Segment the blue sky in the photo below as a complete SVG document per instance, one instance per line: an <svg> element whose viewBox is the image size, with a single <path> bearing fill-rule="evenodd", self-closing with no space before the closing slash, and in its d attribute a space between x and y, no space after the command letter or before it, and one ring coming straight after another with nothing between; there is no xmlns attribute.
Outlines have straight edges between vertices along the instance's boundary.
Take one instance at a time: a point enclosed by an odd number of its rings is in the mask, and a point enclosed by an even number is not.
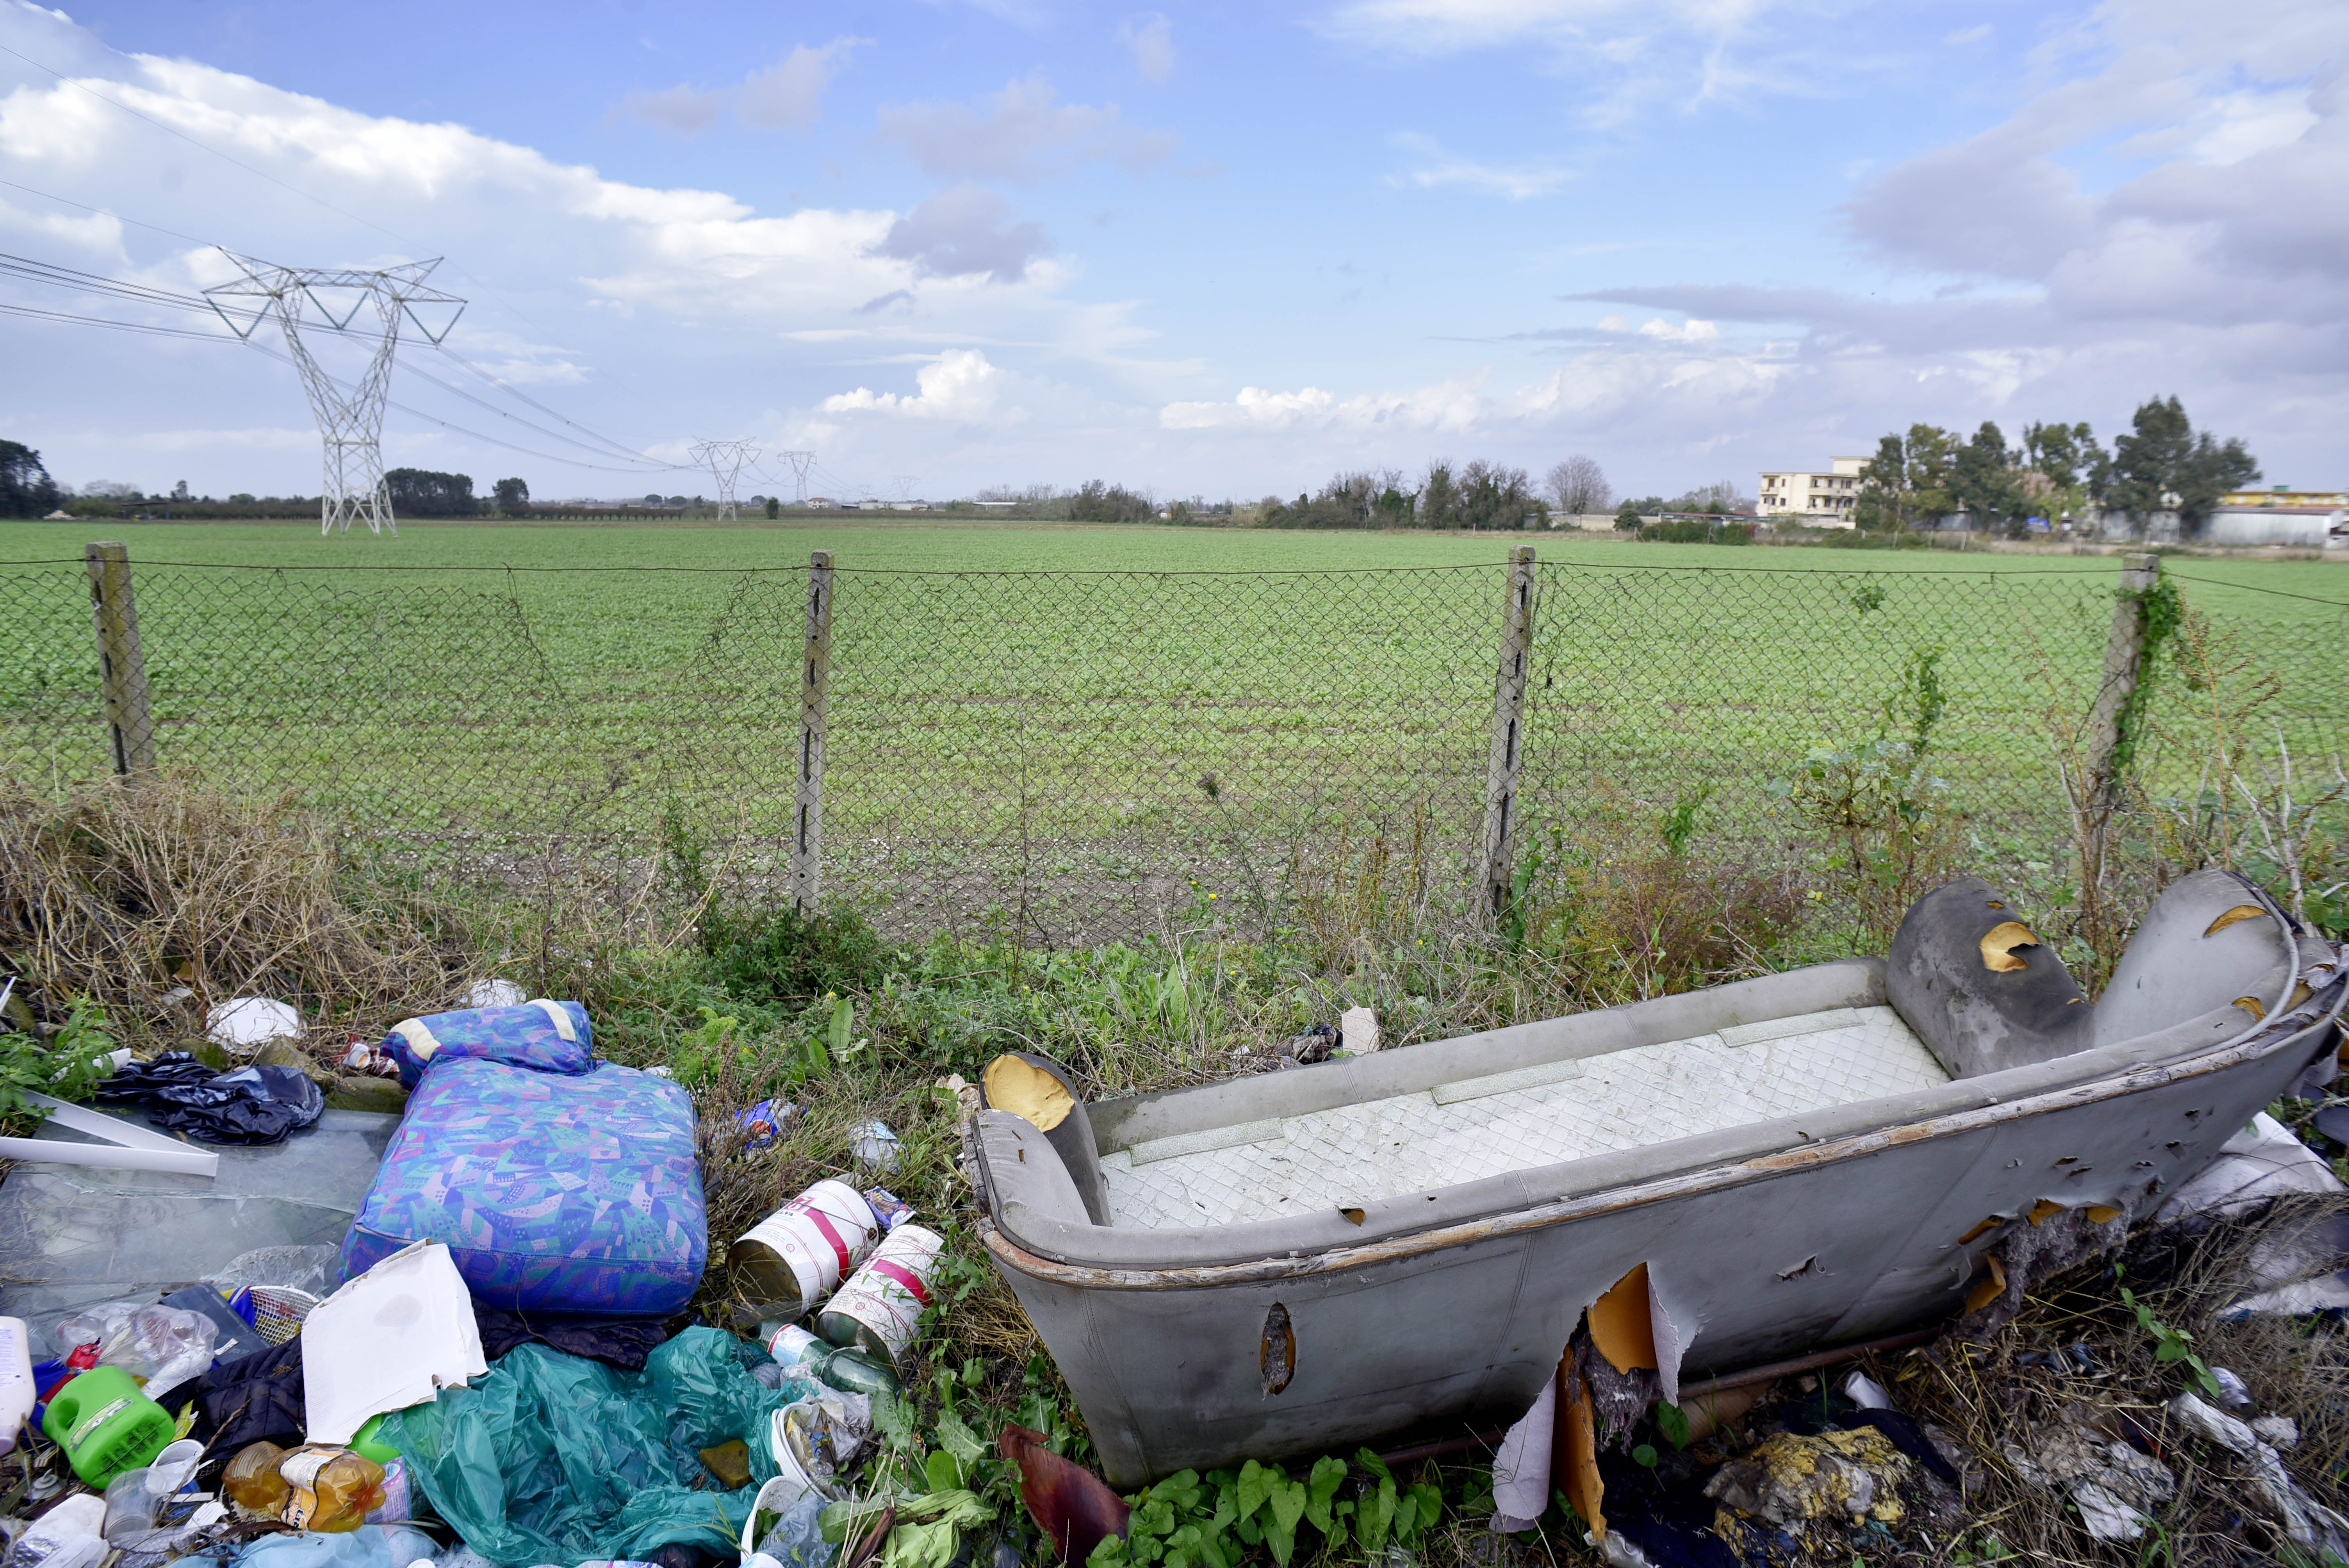
<svg viewBox="0 0 2349 1568"><path fill-rule="evenodd" d="M820 489L943 497L993 485L1115 479L1169 496L1293 494L1339 469L1486 456L1539 470L1577 451L1598 457L1620 493L1664 492L1857 451L1907 423L2088 419L2107 438L2145 397L2178 393L2198 420L2249 440L2274 482L2346 482L2349 9L2304 4L1867 6L1744 0L1380 0L1133 10L1027 1L818 6L189 4L94 4L60 13L0 2L0 251L181 292L233 275L214 245L285 264L345 267L447 257L435 281L472 301L448 346L543 406L534 409L426 349L405 350L384 438L388 461L526 478L538 496L707 490L674 464L702 437L816 451ZM248 349L0 315L0 434L39 447L62 480L315 492L317 438L291 369ZM159 323L181 318L119 301L0 281L0 302Z"/></svg>

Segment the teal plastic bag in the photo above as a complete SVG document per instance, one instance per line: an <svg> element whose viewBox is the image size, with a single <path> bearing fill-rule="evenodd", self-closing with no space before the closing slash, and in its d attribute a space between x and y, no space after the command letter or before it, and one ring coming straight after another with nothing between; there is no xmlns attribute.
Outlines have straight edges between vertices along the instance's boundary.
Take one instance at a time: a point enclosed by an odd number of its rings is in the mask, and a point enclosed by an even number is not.
<svg viewBox="0 0 2349 1568"><path fill-rule="evenodd" d="M804 1391L792 1382L771 1392L742 1369L731 1335L696 1326L654 1350L639 1375L533 1345L518 1346L471 1387L442 1390L436 1400L387 1416L379 1433L405 1459L410 1481L474 1551L502 1568L598 1560L644 1560L664 1544L685 1543L733 1558L758 1485L776 1473L766 1434L771 1413ZM698 1458L699 1450L740 1439L747 1444L753 1480L737 1492L719 1491Z"/></svg>

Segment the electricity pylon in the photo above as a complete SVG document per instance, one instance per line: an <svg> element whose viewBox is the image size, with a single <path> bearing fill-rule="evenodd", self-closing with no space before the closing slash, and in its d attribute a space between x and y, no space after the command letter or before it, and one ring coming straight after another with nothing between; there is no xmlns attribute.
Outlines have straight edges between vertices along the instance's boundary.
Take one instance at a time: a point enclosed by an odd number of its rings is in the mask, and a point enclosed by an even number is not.
<svg viewBox="0 0 2349 1568"><path fill-rule="evenodd" d="M277 316L320 428L324 449L322 535L363 520L373 532L398 531L383 473L379 439L401 316L405 315L429 342L438 346L453 327L467 301L425 285L439 259L378 270L291 268L224 253L244 273L243 280L205 289L206 296L240 296L262 301L243 327L212 298L213 308L241 338L248 338L272 313ZM367 366L355 387L347 390L321 368L302 337L304 301L317 311L330 332L345 333L363 304L373 303L382 328ZM437 335L414 309L417 304L457 306ZM339 318L320 294L320 290L356 294Z"/></svg>
<svg viewBox="0 0 2349 1568"><path fill-rule="evenodd" d="M816 455L813 451L782 451L781 456L789 460L794 472L796 484L796 501L803 505L807 500L809 474L814 463Z"/></svg>
<svg viewBox="0 0 2349 1568"><path fill-rule="evenodd" d="M721 521L737 519L735 494L737 477L744 462L755 460L759 450L748 440L704 441L696 444L690 450L695 462L707 464L710 469L719 495L719 517Z"/></svg>

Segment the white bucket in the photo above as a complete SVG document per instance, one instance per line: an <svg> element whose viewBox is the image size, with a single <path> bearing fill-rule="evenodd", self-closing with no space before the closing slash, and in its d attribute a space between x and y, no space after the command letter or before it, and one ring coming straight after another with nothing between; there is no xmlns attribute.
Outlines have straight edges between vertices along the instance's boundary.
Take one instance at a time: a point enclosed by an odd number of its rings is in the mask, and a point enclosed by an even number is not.
<svg viewBox="0 0 2349 1568"><path fill-rule="evenodd" d="M859 1342L882 1351L894 1362L912 1341L922 1311L929 1305L928 1277L945 1243L942 1236L922 1225L905 1222L889 1233L869 1259L829 1303L818 1327L835 1346Z"/></svg>
<svg viewBox="0 0 2349 1568"><path fill-rule="evenodd" d="M820 1304L870 1252L880 1223L862 1194L844 1181L831 1178L815 1183L743 1235L730 1252L730 1269L743 1277L752 1295L773 1302L797 1297L803 1312Z"/></svg>

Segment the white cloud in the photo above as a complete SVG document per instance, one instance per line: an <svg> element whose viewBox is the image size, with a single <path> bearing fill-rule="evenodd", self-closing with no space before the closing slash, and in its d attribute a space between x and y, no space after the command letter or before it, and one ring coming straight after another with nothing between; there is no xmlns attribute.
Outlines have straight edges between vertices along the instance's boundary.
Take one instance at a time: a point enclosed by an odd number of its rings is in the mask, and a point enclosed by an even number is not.
<svg viewBox="0 0 2349 1568"><path fill-rule="evenodd" d="M1391 139L1394 145L1415 156L1412 166L1388 177L1389 184L1423 189L1459 186L1518 201L1549 193L1572 177L1569 170L1552 166L1506 167L1479 163L1446 153L1433 139L1419 133L1397 133Z"/></svg>
<svg viewBox="0 0 2349 1568"><path fill-rule="evenodd" d="M763 71L754 71L745 77L735 103L737 116L746 126L803 132L819 119L822 93L830 81L846 68L850 50L870 39L840 36L817 48L798 45L784 60Z"/></svg>
<svg viewBox="0 0 2349 1568"><path fill-rule="evenodd" d="M876 247L877 253L913 263L925 275L947 278L983 274L1003 284L1021 281L1033 263L1050 252L1050 244L1040 224L1031 222L1011 222L1009 204L999 194L981 186L967 184L933 193L892 226ZM866 313L879 306L878 298L858 307Z"/></svg>
<svg viewBox="0 0 2349 1568"><path fill-rule="evenodd" d="M1116 36L1133 54L1137 70L1146 80L1162 84L1171 77L1176 62L1169 19L1162 13L1151 12L1130 17L1120 24Z"/></svg>
<svg viewBox="0 0 2349 1568"><path fill-rule="evenodd" d="M682 84L651 92L632 92L625 96L617 111L620 116L638 119L682 136L697 136L717 122L729 95L727 89L703 89Z"/></svg>
<svg viewBox="0 0 2349 1568"><path fill-rule="evenodd" d="M983 110L960 103L925 103L885 107L880 114L881 136L900 145L925 172L942 180L999 179L1031 183L1085 161L1113 160L1139 173L1172 152L1176 139L1167 133L1138 131L1124 122L1116 105L1060 105L1050 85L1040 72L1011 82L991 97Z"/></svg>
<svg viewBox="0 0 2349 1568"><path fill-rule="evenodd" d="M1488 372L1479 369L1410 393L1364 394L1340 400L1329 392L1309 387L1290 394L1245 387L1230 402L1174 402L1161 408L1158 421L1164 428L1189 430L1229 428L1266 431L1337 428L1362 430L1382 426L1395 430L1464 432L1475 425L1485 407L1478 391Z"/></svg>
<svg viewBox="0 0 2349 1568"><path fill-rule="evenodd" d="M876 393L865 387L823 398L820 411L830 414L869 412L911 418L968 421L982 420L994 413L998 395L1005 379L1004 373L977 350L947 350L916 374L916 394Z"/></svg>
<svg viewBox="0 0 2349 1568"><path fill-rule="evenodd" d="M1720 335L1714 323L1692 317L1677 327L1662 318L1654 318L1644 323L1638 330L1641 335L1667 342L1691 343L1717 340Z"/></svg>

